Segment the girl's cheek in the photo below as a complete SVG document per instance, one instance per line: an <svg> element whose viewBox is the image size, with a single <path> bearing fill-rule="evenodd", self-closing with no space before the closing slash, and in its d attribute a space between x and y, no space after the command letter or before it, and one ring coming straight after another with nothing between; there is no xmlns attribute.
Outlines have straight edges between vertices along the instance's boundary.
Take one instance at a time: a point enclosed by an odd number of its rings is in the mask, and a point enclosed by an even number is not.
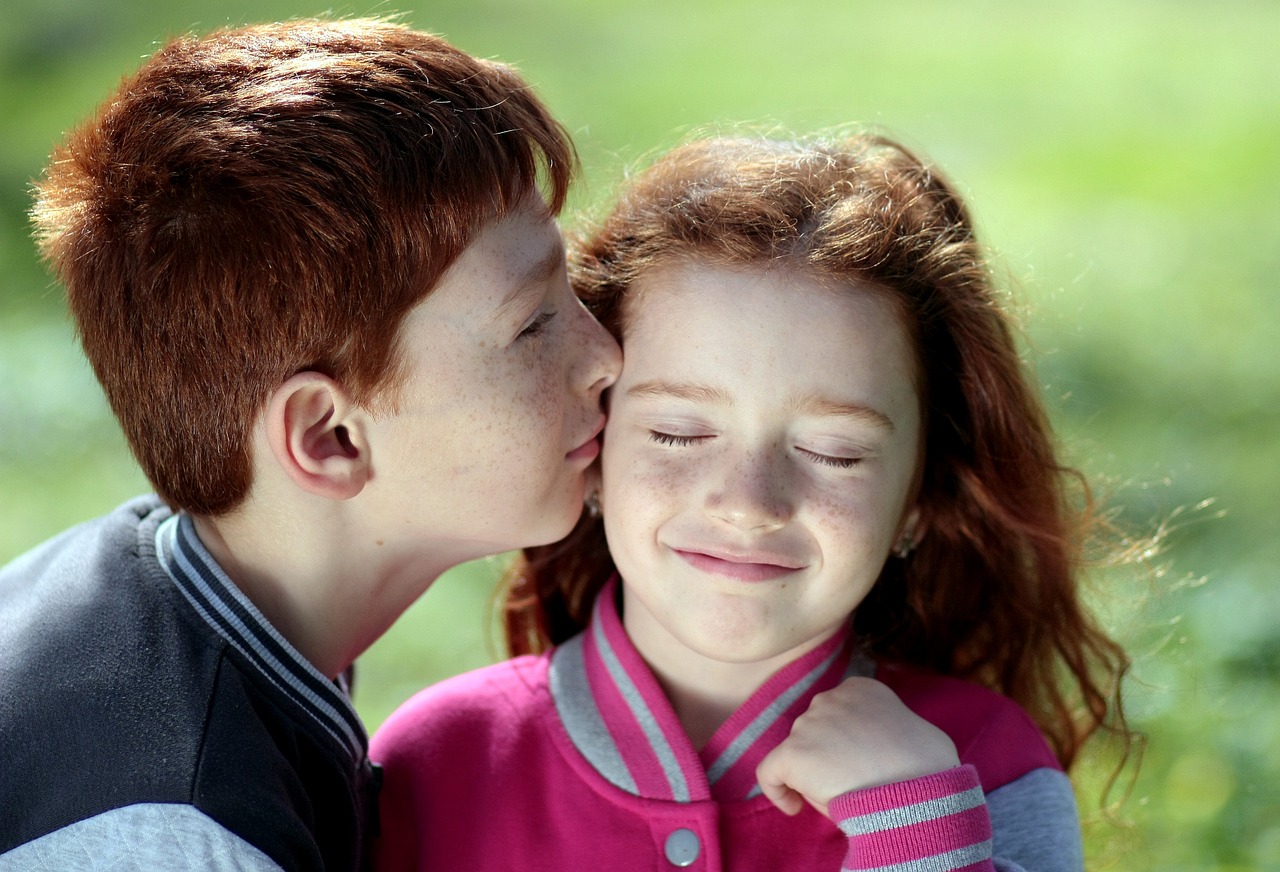
<svg viewBox="0 0 1280 872"><path fill-rule="evenodd" d="M653 456L652 450L641 446L624 446L619 442L611 446L614 453L605 461L602 494L615 506L624 502L632 504L635 510L647 514L660 506L683 500L693 478L694 474L688 463Z"/></svg>
<svg viewBox="0 0 1280 872"><path fill-rule="evenodd" d="M647 460L635 464L632 476L636 486L652 497L671 497L680 496L696 479L698 465L692 457L687 457L675 452L656 454L652 452Z"/></svg>
<svg viewBox="0 0 1280 872"><path fill-rule="evenodd" d="M828 494L812 497L807 513L814 525L830 543L839 543L839 547L859 551L878 548L881 543L892 539L898 522L896 506L889 506L886 501L868 493L859 495L845 494Z"/></svg>
<svg viewBox="0 0 1280 872"><path fill-rule="evenodd" d="M814 495L810 501L810 512L821 527L829 532L838 532L846 530L855 525L861 514L855 501L846 498L842 499L834 495Z"/></svg>

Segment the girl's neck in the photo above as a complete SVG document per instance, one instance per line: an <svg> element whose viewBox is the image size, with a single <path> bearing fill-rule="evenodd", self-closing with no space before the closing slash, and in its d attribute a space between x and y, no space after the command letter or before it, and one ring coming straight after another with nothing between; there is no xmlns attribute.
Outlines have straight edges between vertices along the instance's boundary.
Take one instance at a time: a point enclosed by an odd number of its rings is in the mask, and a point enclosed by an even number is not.
<svg viewBox="0 0 1280 872"><path fill-rule="evenodd" d="M620 593L622 623L632 644L655 677L695 749L701 751L720 727L778 672L828 640L831 636L811 639L798 647L757 658L731 659L729 655L717 656L694 641L682 638L636 600L630 610L624 586Z"/></svg>
<svg viewBox="0 0 1280 872"><path fill-rule="evenodd" d="M727 677L723 683L694 686L693 682L672 679L655 670L655 674L686 734L696 750L701 751L719 729L767 679L767 674L757 682L747 676Z"/></svg>
<svg viewBox="0 0 1280 872"><path fill-rule="evenodd" d="M639 652L653 673L695 749L701 751L715 733L764 683L790 660L741 663L729 663L708 659L670 656L676 645L650 645L632 638Z"/></svg>

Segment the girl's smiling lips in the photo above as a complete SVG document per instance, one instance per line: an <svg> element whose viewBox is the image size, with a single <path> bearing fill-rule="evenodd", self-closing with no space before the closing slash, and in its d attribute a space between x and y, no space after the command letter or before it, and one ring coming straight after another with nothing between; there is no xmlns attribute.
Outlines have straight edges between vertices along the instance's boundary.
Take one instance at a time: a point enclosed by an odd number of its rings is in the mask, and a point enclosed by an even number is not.
<svg viewBox="0 0 1280 872"><path fill-rule="evenodd" d="M791 574L804 567L794 560L780 555L756 551L738 553L706 548L689 549L672 548L682 559L698 570L742 581L753 582L771 581Z"/></svg>

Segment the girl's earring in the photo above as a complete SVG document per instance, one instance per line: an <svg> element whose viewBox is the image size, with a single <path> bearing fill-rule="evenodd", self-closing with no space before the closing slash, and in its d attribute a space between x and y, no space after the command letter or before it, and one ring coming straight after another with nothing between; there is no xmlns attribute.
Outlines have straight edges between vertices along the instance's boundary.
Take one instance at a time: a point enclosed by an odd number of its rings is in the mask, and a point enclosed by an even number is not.
<svg viewBox="0 0 1280 872"><path fill-rule="evenodd" d="M914 549L916 544L910 533L905 533L898 541L893 549L893 554L898 558L904 560L910 556Z"/></svg>
<svg viewBox="0 0 1280 872"><path fill-rule="evenodd" d="M598 492L593 491L586 496L584 503L587 513L593 519L601 517L601 509Z"/></svg>

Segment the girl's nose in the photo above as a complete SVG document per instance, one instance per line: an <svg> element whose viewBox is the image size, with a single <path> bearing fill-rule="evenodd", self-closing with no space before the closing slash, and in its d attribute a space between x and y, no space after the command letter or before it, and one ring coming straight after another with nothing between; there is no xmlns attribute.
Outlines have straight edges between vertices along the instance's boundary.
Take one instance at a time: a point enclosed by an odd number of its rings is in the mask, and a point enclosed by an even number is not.
<svg viewBox="0 0 1280 872"><path fill-rule="evenodd" d="M768 531L785 525L792 515L794 508L786 459L775 456L778 452L772 449L754 452L722 464L723 472L717 474L712 486L707 490L706 511L710 516L743 531Z"/></svg>

